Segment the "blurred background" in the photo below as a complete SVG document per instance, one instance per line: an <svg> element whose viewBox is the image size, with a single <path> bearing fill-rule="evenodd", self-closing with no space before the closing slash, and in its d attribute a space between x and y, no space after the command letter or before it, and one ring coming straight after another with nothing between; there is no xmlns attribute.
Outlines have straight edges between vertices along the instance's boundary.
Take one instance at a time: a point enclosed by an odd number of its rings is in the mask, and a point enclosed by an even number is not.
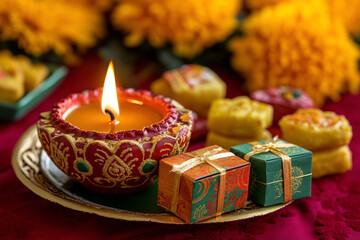
<svg viewBox="0 0 360 240"><path fill-rule="evenodd" d="M10 76L16 78L17 67L9 63L13 57L16 64L26 68L24 56L28 57L33 68L25 71L24 76L41 75L42 79L37 80L31 79L31 83L23 84L22 90L17 89L16 97L6 97L6 87L0 85L0 100L15 103L29 92L52 72L50 65L69 66L80 64L89 51L98 53L107 60L113 59L122 87L139 87L149 74L161 74L164 70L176 68L187 63L196 63L216 68L220 67L236 75L246 92L250 93L256 90L282 86L292 86L307 92L313 99L317 106L321 107L328 100L338 101L344 92L358 93L359 87L360 0L226 0L182 0L181 2L174 0L34 0L0 0L0 77ZM49 70L42 70L38 63L47 65Z"/></svg>

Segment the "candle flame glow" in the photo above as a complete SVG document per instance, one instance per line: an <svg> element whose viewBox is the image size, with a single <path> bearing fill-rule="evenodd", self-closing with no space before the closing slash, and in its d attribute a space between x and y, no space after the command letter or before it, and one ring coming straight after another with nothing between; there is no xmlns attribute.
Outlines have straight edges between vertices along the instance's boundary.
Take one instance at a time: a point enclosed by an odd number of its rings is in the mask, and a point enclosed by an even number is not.
<svg viewBox="0 0 360 240"><path fill-rule="evenodd" d="M114 68L112 60L109 65L104 83L102 98L102 103L101 101L102 109L103 113L106 114L105 111L106 109L111 111L114 114L115 118L118 118L120 113L117 95L117 91L115 79Z"/></svg>

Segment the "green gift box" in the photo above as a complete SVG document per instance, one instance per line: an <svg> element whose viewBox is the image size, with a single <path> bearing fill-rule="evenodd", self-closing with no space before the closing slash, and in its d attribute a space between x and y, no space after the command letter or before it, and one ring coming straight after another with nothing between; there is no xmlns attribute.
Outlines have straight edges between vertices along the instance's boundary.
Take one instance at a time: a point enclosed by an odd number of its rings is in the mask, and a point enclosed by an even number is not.
<svg viewBox="0 0 360 240"><path fill-rule="evenodd" d="M298 146L290 144L282 140L276 140L276 138L271 141L262 141L239 145L231 147L230 151L239 157L246 159L247 158L251 163L251 167L249 189L249 199L263 206L269 206L285 202L284 199L284 190L283 159L278 155L282 155L288 157L291 164L288 168L289 170L291 165L291 175L285 175L289 177L287 182L290 182L290 176L291 178L291 185L287 184L287 196L292 200L303 198L311 196L312 164L312 152ZM259 148L260 153L253 154L256 152L256 148ZM285 174L290 173L290 170L285 172ZM273 152L277 152L279 154L274 154Z"/></svg>

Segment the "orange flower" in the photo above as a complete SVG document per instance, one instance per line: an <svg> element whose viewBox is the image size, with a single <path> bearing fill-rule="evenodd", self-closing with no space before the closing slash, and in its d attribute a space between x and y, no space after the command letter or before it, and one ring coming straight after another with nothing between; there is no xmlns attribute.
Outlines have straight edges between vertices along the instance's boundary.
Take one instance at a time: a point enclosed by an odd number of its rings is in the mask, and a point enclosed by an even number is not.
<svg viewBox="0 0 360 240"><path fill-rule="evenodd" d="M339 18L344 24L347 30L352 34L356 35L360 34L360 1L358 0L326 0L329 6L331 15L335 17Z"/></svg>
<svg viewBox="0 0 360 240"><path fill-rule="evenodd" d="M13 40L17 41L18 45L22 48L29 54L37 56L53 51L56 54L69 59L73 58L76 53L82 53L87 49L94 46L100 38L105 35L104 21L101 15L92 9L78 4L71 4L65 1L60 1L44 0L40 1L34 0L0 0L0 40L4 41Z"/></svg>
<svg viewBox="0 0 360 240"><path fill-rule="evenodd" d="M80 4L84 6L92 8L95 10L102 12L104 12L110 9L115 0L59 0L62 1L67 2L70 4Z"/></svg>
<svg viewBox="0 0 360 240"><path fill-rule="evenodd" d="M280 3L290 1L294 1L292 0L244 0L244 4L247 8L251 10L255 10L268 6L274 5Z"/></svg>
<svg viewBox="0 0 360 240"><path fill-rule="evenodd" d="M210 47L214 44L225 40L233 31L237 25L236 16L239 10L240 0L183 0L179 2L178 0L121 0L112 15L112 22L114 27L126 33L125 44L128 46L137 46L142 43L146 38L152 46L157 48L163 46L167 43L172 43L175 54L184 57L191 58L200 53L206 48Z"/></svg>
<svg viewBox="0 0 360 240"><path fill-rule="evenodd" d="M360 34L360 0L325 0L325 1L329 7L330 12L331 16L337 18L342 21L346 28L351 34L355 35ZM261 8L277 4L284 2L295 1L293 0L244 0L244 4L248 9L253 10L261 9ZM300 1L307 1L305 0L297 0ZM309 0L306 2L313 1Z"/></svg>
<svg viewBox="0 0 360 240"><path fill-rule="evenodd" d="M357 60L360 56L359 50L355 44L349 37L343 25L329 17L326 3L319 1L294 1L280 4L270 8L264 8L246 19L243 25L244 37L234 37L229 44L229 48L233 53L232 66L246 77L246 84L249 91L281 86L291 86L299 88L307 92L313 99L317 105L321 106L327 98L338 100L342 92L348 90L354 93L359 90L360 77L357 68Z"/></svg>

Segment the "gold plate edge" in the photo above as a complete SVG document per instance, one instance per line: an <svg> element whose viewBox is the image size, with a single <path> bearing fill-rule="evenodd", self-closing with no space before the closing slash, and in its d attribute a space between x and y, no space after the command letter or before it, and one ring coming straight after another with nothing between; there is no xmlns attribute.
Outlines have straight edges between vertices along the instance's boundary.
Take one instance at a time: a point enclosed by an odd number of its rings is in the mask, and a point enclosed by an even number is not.
<svg viewBox="0 0 360 240"><path fill-rule="evenodd" d="M114 210L105 208L100 209L94 206L89 205L85 205L79 202L68 199L65 199L55 195L36 185L22 174L19 164L18 159L26 145L22 145L26 140L34 134L36 134L36 124L27 129L17 142L13 151L11 163L16 176L23 184L33 192L41 197L71 209L80 211L99 215L105 217L123 220L163 223L170 224L187 224L177 217L169 213L167 214L149 214ZM260 208L249 211L238 210L234 212L232 212L213 218L196 223L194 224L217 223L235 221L264 215L278 210L286 206L292 202L281 204Z"/></svg>

